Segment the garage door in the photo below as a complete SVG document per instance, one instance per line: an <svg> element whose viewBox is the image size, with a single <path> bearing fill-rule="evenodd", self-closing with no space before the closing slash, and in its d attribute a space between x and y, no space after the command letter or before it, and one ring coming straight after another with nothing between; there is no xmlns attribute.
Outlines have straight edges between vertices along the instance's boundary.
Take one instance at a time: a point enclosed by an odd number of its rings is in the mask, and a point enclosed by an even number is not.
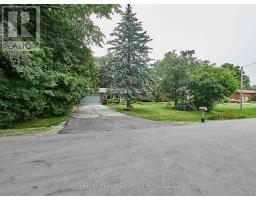
<svg viewBox="0 0 256 200"><path fill-rule="evenodd" d="M92 96L88 96L82 99L80 103L85 105L100 104L100 96L98 95L90 95Z"/></svg>

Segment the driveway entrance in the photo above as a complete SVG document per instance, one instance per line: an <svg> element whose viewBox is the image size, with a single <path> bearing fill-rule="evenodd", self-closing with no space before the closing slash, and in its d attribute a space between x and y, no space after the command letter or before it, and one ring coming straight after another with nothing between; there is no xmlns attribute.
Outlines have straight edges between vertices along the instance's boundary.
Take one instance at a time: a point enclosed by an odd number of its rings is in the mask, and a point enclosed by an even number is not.
<svg viewBox="0 0 256 200"><path fill-rule="evenodd" d="M179 124L174 124L167 122L159 122L148 120L141 119L129 116L115 111L103 105L94 105L80 105L73 114L71 119L68 122L65 127L62 131L62 133L81 133L85 134L93 132L104 131L121 130L138 129L158 127L168 127L176 125L181 125Z"/></svg>

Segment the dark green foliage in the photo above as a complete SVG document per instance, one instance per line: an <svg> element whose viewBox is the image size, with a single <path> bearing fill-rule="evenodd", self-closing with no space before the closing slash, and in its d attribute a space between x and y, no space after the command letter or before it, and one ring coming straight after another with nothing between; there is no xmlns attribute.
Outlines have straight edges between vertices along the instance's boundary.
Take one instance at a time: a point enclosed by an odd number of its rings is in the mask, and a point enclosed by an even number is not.
<svg viewBox="0 0 256 200"><path fill-rule="evenodd" d="M220 102L227 97L228 97L233 94L233 93L237 88L238 83L237 82L236 78L234 76L233 72L227 69L214 67L213 66L205 65L194 71L190 77L190 81L189 88L191 92L192 98L193 96L193 101L197 109L198 107L204 106L208 108L208 110L211 110L215 104Z"/></svg>
<svg viewBox="0 0 256 200"><path fill-rule="evenodd" d="M255 102L256 100L256 94L253 94L253 96L251 100L249 101L251 102Z"/></svg>
<svg viewBox="0 0 256 200"><path fill-rule="evenodd" d="M223 101L221 102L225 103L228 103L229 99L229 97L224 97Z"/></svg>
<svg viewBox="0 0 256 200"><path fill-rule="evenodd" d="M110 63L111 59L113 59L111 55L110 54L106 54L108 55L96 58L96 64L98 68L99 72L99 82L100 80L99 86L102 88L109 88L111 83L110 84L111 78L111 67Z"/></svg>
<svg viewBox="0 0 256 200"><path fill-rule="evenodd" d="M108 103L108 99L104 98L102 103L103 105L107 105Z"/></svg>
<svg viewBox="0 0 256 200"><path fill-rule="evenodd" d="M41 38L39 51L24 52L6 52L0 51L0 126L8 126L11 122L31 120L37 117L59 116L63 115L69 106L78 102L83 97L94 91L98 85L98 71L91 51L89 45L94 44L101 45L104 36L100 31L98 27L94 25L90 18L90 14L95 14L99 17L103 17L110 18L111 13L118 10L118 6L114 5L41 5Z"/></svg>
<svg viewBox="0 0 256 200"><path fill-rule="evenodd" d="M122 15L122 19L111 35L115 38L108 42L111 46L109 50L113 57L111 61L111 87L121 91L125 96L127 100L127 107L130 107L132 100L139 96L146 96L150 91L149 63L150 59L148 55L150 51L148 44L151 40L145 31L143 31L142 24L136 17L136 14L133 13L130 5L128 5L125 11Z"/></svg>
<svg viewBox="0 0 256 200"><path fill-rule="evenodd" d="M189 103L179 103L174 107L178 110L187 111L192 111L193 109L193 105Z"/></svg>
<svg viewBox="0 0 256 200"><path fill-rule="evenodd" d="M232 64L228 63L226 63L221 66L222 67L226 69L228 69L234 72L235 73L235 77L240 84L241 76L240 66L236 66ZM252 88L250 84L250 79L243 71L243 89L248 89L248 90ZM239 84L238 87L239 89Z"/></svg>
<svg viewBox="0 0 256 200"><path fill-rule="evenodd" d="M155 68L154 68L156 79L154 88L156 98L157 97L165 95L175 102L175 105L180 102L186 102L188 99L188 92L189 77L193 71L199 67L204 62L198 59L194 56L195 52L194 50L190 50L182 51L178 53L174 50L166 53L164 59L160 60L155 63Z"/></svg>
<svg viewBox="0 0 256 200"><path fill-rule="evenodd" d="M119 104L120 103L120 99L116 98L108 99L105 98L103 101L104 106L105 105L112 104Z"/></svg>
<svg viewBox="0 0 256 200"><path fill-rule="evenodd" d="M113 99L110 99L109 103L112 104L119 104L120 103L120 99L116 98L111 98Z"/></svg>

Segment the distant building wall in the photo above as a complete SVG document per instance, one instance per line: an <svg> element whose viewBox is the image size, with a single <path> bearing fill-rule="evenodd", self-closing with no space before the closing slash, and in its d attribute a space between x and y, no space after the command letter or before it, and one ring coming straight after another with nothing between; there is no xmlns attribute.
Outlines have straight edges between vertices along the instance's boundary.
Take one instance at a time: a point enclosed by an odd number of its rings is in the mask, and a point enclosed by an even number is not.
<svg viewBox="0 0 256 200"><path fill-rule="evenodd" d="M253 97L253 93L243 93L243 102L246 102L252 99ZM231 96L230 99L240 100L240 92L237 92Z"/></svg>

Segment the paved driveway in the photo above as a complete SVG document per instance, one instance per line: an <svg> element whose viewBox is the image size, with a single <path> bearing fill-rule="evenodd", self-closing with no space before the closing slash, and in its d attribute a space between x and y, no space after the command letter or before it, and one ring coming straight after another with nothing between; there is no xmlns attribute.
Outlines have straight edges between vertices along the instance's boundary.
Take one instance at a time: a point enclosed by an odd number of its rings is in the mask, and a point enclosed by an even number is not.
<svg viewBox="0 0 256 200"><path fill-rule="evenodd" d="M106 131L115 131L119 130L120 131L124 130L137 129L141 129L157 127L163 127L178 126L183 124L181 123L177 123L173 124L168 122L159 122L147 120L139 119L134 117L128 116L110 109L103 105L87 105L85 106L81 106L77 108L75 113L72 115L72 119L68 121L66 126L61 133L67 133L65 134L76 133L92 133Z"/></svg>
<svg viewBox="0 0 256 200"><path fill-rule="evenodd" d="M7 195L256 195L256 137L255 133L256 127L256 119L216 122L210 122L203 124L190 124L182 125L147 121L125 116L105 116L99 111L100 117L86 118L87 114L82 118L78 111L70 121L62 134L55 135L13 137L0 137L0 195Z"/></svg>

